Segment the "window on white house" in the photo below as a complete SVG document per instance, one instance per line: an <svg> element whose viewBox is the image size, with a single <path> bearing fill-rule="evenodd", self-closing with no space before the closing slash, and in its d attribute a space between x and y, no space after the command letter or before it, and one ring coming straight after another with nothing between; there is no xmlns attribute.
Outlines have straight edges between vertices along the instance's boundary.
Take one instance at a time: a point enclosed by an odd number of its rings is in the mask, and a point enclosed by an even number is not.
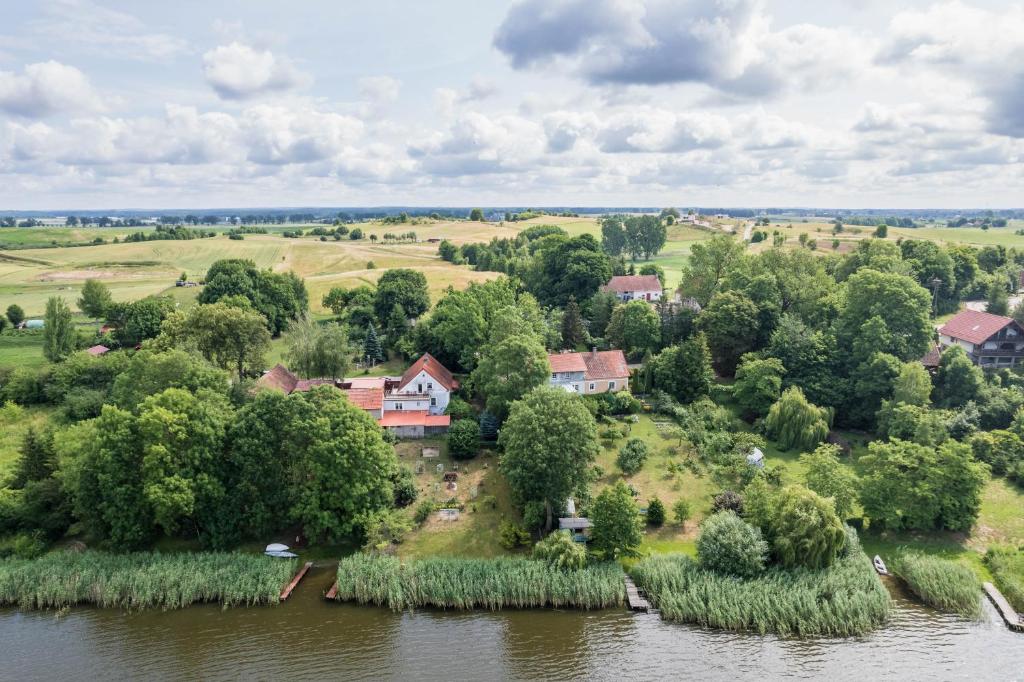
<svg viewBox="0 0 1024 682"><path fill-rule="evenodd" d="M609 390L614 390L616 387L616 382L614 381L609 381L609 382L608 386Z"/></svg>
<svg viewBox="0 0 1024 682"><path fill-rule="evenodd" d="M436 398L432 397L431 396L430 403L431 407L436 407L437 403L437 402Z"/></svg>
<svg viewBox="0 0 1024 682"><path fill-rule="evenodd" d="M592 382L589 385L589 390L593 391L596 387L596 384Z"/></svg>
<svg viewBox="0 0 1024 682"><path fill-rule="evenodd" d="M394 409L397 410L402 410L403 408L403 403L397 402L399 403L395 403Z"/></svg>
<svg viewBox="0 0 1024 682"><path fill-rule="evenodd" d="M573 389L578 392L579 390L579 384L573 384Z"/></svg>
<svg viewBox="0 0 1024 682"><path fill-rule="evenodd" d="M553 381L557 380L558 376L557 373L552 373L551 376L551 380Z"/></svg>
<svg viewBox="0 0 1024 682"><path fill-rule="evenodd" d="M428 391L433 390L433 386L432 382L428 382L427 385L427 389Z"/></svg>

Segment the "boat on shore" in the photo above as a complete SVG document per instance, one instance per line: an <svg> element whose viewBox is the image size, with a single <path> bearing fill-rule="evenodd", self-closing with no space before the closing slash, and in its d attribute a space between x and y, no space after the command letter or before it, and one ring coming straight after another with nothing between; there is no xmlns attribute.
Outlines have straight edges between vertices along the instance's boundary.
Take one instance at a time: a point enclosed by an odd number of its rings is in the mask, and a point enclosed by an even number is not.
<svg viewBox="0 0 1024 682"><path fill-rule="evenodd" d="M873 559L873 564L876 571L881 575L889 575L886 565L882 559L879 555L875 555Z"/></svg>

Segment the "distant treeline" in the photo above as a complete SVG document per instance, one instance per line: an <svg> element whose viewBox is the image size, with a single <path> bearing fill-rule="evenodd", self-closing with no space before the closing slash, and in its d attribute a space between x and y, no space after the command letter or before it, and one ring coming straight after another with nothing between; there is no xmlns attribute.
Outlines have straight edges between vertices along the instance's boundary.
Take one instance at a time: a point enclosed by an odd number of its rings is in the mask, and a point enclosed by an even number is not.
<svg viewBox="0 0 1024 682"><path fill-rule="evenodd" d="M160 224L156 229L150 232L138 232L127 235L123 241L128 242L137 242L163 240L187 240L214 237L217 233L211 230L201 230L185 227L168 227Z"/></svg>

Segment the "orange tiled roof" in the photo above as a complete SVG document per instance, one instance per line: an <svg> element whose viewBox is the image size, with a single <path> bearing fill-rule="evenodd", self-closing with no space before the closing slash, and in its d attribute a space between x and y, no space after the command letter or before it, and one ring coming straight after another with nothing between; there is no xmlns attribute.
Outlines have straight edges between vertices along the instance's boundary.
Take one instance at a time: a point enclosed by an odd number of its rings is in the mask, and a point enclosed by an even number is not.
<svg viewBox="0 0 1024 682"><path fill-rule="evenodd" d="M643 291L662 291L663 288L659 279L656 275L626 275L622 276L614 276L602 290L620 293Z"/></svg>
<svg viewBox="0 0 1024 682"><path fill-rule="evenodd" d="M383 417L378 420L378 424L383 427L420 426L436 427L437 426L448 426L450 423L450 415L431 415L425 410L416 411L410 410L399 410L385 413Z"/></svg>
<svg viewBox="0 0 1024 682"><path fill-rule="evenodd" d="M558 354L549 354L548 358L552 373L585 372L587 368L581 353L558 353Z"/></svg>
<svg viewBox="0 0 1024 682"><path fill-rule="evenodd" d="M949 320L939 329L939 333L954 338L963 340L972 343L981 343L1008 325L1015 322L1012 318L992 314L984 312L967 309L961 311Z"/></svg>
<svg viewBox="0 0 1024 682"><path fill-rule="evenodd" d="M364 410L381 410L383 405L383 397L384 393L382 388L351 388L342 390L348 400L354 405Z"/></svg>
<svg viewBox="0 0 1024 682"><path fill-rule="evenodd" d="M425 353L403 373L399 386L400 391L419 374L421 370L425 371L437 381L441 386L450 391L457 387L457 383L449 370L429 353Z"/></svg>
<svg viewBox="0 0 1024 682"><path fill-rule="evenodd" d="M548 359L553 373L560 372L583 372L586 380L593 380L629 378L629 371L624 355L621 350L612 350L595 352L550 354Z"/></svg>
<svg viewBox="0 0 1024 682"><path fill-rule="evenodd" d="M299 380L297 376L290 371L280 363L267 372L257 381L257 385L261 387L280 390L287 394L291 393L295 388Z"/></svg>

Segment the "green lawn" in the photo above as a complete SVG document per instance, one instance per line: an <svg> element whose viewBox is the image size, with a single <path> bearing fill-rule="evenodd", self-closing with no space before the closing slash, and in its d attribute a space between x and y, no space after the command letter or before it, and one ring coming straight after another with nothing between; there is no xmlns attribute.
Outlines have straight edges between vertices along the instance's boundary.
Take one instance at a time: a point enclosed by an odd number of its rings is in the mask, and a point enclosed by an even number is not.
<svg viewBox="0 0 1024 682"><path fill-rule="evenodd" d="M22 367L35 368L43 366L47 363L42 351L43 337L38 333L24 333L18 330L8 330L0 335L0 368L15 368Z"/></svg>

